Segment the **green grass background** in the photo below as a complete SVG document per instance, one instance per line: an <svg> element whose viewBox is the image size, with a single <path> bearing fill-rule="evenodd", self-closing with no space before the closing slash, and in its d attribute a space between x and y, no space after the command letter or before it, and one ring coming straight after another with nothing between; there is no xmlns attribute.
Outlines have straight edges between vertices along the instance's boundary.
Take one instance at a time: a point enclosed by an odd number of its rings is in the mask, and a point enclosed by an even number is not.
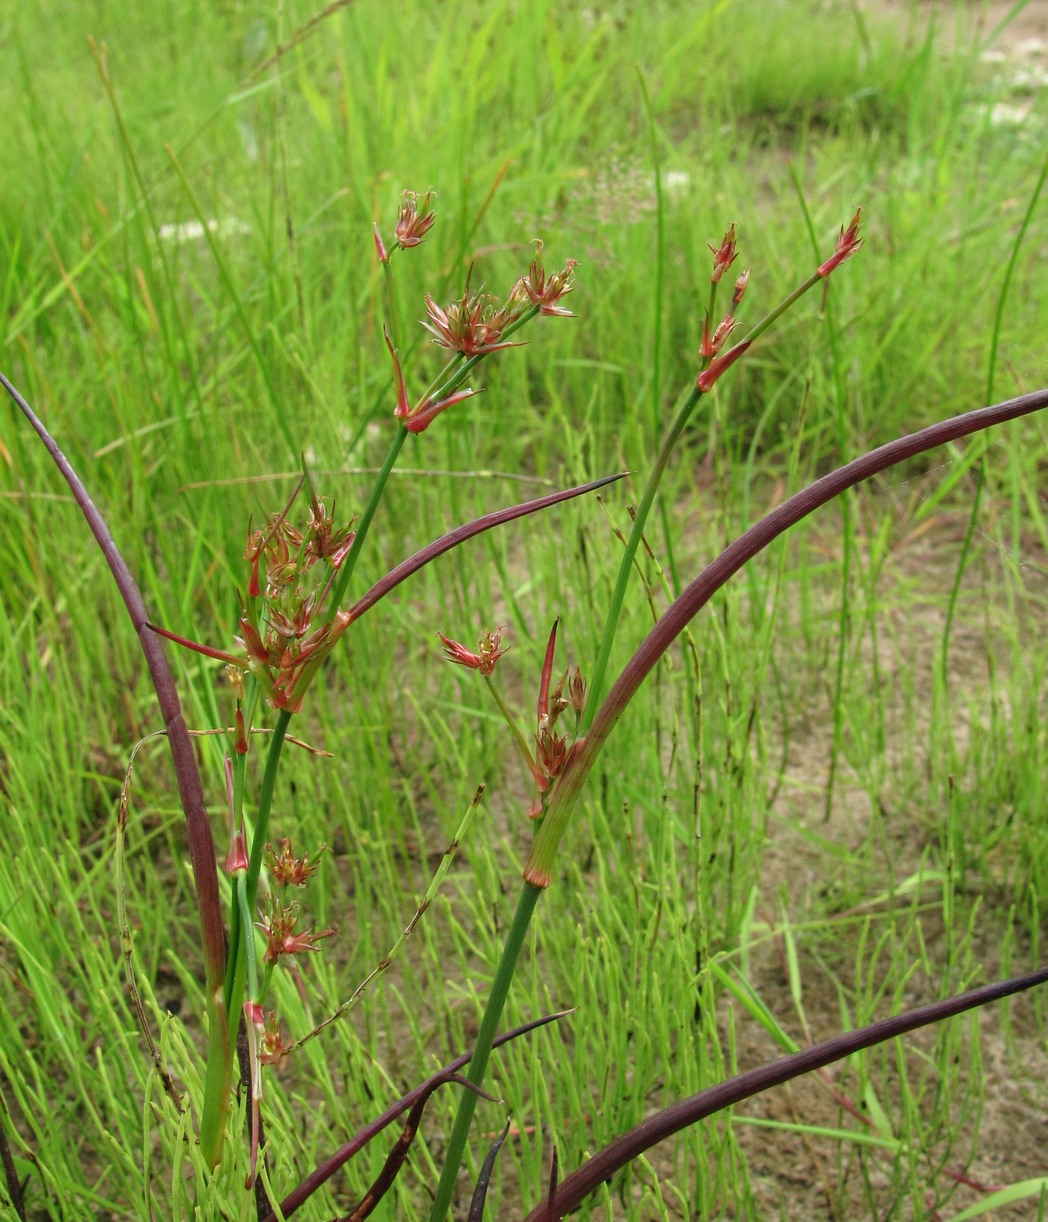
<svg viewBox="0 0 1048 1222"><path fill-rule="evenodd" d="M358 587L452 525L547 489L625 468L642 473L695 370L712 244L734 220L751 278L745 317L757 318L827 255L857 204L866 208L866 248L835 276L826 306L807 298L707 398L667 478L644 572L656 608L724 543L802 481L903 431L1046 382L1045 218L1036 196L1044 161L1045 109L979 58L993 30L949 5L937 22L837 3L352 3L323 16L303 1L133 4L40 4L1 18L0 359L84 476L161 623L222 648L235 632L247 523L284 504L302 451L344 516L360 505L392 433L392 395L371 222L390 236L401 189L437 190L439 221L421 250L398 257L399 303L416 388L437 366L417 327L424 292L450 300L466 274L505 295L541 235L550 267L579 259L574 320L544 320L482 371L486 394L450 411L406 449L358 573ZM494 1081L518 1129L501 1156L489 1216L508 1218L539 1201L553 1147L566 1170L653 1108L720 1079L734 1065L1037 961L1048 875L1044 806L1045 424L1034 418L887 476L773 547L716 599L625 718L568 837L510 1000L507 1023L573 1004L579 1013L497 1057ZM355 625L296 729L334 758L288 752L272 826L302 846L332 845L306 906L342 936L279 987L286 1028L301 1036L350 993L397 938L480 780L489 791L452 875L403 956L353 1013L267 1083L268 1169L277 1198L424 1072L470 1046L526 853L528 785L480 685L441 661L437 630L470 642L486 627L509 624L506 690L528 718L550 621L561 614L563 658L593 659L635 483L490 535L443 559ZM161 1097L126 995L114 881L116 804L131 748L160 724L133 634L76 508L24 424L8 406L0 417L0 1098L32 1218L251 1217L241 1141L211 1181L196 1166L191 1126ZM931 1199L946 1217L978 1198L942 1171L977 1167L990 1105L979 1076L980 1029L1003 1041L1005 1070L1023 1081L1022 1049L1043 1046L1042 1003L1031 1002L851 1062L835 1081L876 1122L873 1130L814 1093L775 1135L721 1116L662 1148L611 1185L592 1217L806 1216L773 1148L817 1121L840 1135L805 1136L827 1217L919 1216ZM137 756L125 860L137 976L165 1060L195 1109L200 1099L201 962L177 800L162 739ZM438 1095L385 1217L423 1218L455 1099ZM175 658L191 726L227 724L230 700L216 665L183 653ZM383 1141L305 1208L310 1219L345 1213L382 1164ZM636 580L615 655L621 665L653 615ZM221 845L221 740L200 740ZM212 237L180 240L172 227L215 218ZM482 1104L477 1133L498 1131L506 1109ZM1022 124L1001 127L995 106L1028 104ZM967 555L963 547L979 476L985 481ZM1044 1079L1025 1087L1043 1112Z"/></svg>

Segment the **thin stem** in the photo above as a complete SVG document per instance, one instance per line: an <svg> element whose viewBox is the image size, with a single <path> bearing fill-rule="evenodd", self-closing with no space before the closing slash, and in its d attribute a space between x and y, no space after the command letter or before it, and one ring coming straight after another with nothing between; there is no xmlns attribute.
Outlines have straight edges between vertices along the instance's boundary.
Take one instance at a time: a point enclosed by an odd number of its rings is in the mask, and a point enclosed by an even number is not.
<svg viewBox="0 0 1048 1222"><path fill-rule="evenodd" d="M241 944L245 952L246 962L248 997L253 1001L259 1001L257 962L252 915L252 908L247 895L246 878L242 874L237 877L235 885L236 895L244 936Z"/></svg>
<svg viewBox="0 0 1048 1222"><path fill-rule="evenodd" d="M346 590L390 475L408 435L408 430L400 424L374 483L369 498L356 529L354 540L339 569L339 574L332 591L327 611L327 619L333 619Z"/></svg>
<svg viewBox="0 0 1048 1222"><path fill-rule="evenodd" d="M261 785L247 873L244 882L248 914L255 910L259 878L280 757L292 715L286 709L280 711L271 736ZM231 1045L235 1039L247 976L247 964L245 952L245 939L253 936L253 927L249 924L245 928L241 920L241 937L237 945L233 946L226 978L226 1002Z"/></svg>
<svg viewBox="0 0 1048 1222"><path fill-rule="evenodd" d="M466 1076L477 1087L481 1087L499 1023L519 956L541 889L525 882L496 972ZM462 1093L430 1216L430 1222L444 1222L450 1208L477 1101L477 1094L468 1090Z"/></svg>
<svg viewBox="0 0 1048 1222"><path fill-rule="evenodd" d="M534 778L536 771L536 766L534 757L516 720L490 675L484 675L484 680L487 686L515 740L521 755L530 774Z"/></svg>
<svg viewBox="0 0 1048 1222"><path fill-rule="evenodd" d="M635 555L638 549L648 515L670 456L701 395L699 389L693 389L664 439L654 466L648 478L621 561L614 591L611 600L597 659L589 678L589 692L582 722L582 732L588 729L599 703L606 673L618 626Z"/></svg>
<svg viewBox="0 0 1048 1222"><path fill-rule="evenodd" d="M697 386L691 392L663 442L655 465L649 477L621 563L597 659L589 680L589 695L582 723L584 733L592 723L594 712L598 707L632 565L654 497L671 453L703 391ZM744 339L718 359L725 369L803 295L825 278L815 271L753 326Z"/></svg>

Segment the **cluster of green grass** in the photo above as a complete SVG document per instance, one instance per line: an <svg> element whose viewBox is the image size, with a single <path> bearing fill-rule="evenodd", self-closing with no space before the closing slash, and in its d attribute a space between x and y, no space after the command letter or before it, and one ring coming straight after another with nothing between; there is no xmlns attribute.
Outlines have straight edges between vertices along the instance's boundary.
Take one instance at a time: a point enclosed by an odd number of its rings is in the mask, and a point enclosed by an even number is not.
<svg viewBox="0 0 1048 1222"><path fill-rule="evenodd" d="M504 295L541 235L550 265L580 259L573 320L548 320L482 370L488 393L446 413L407 449L360 567L361 584L452 525L542 490L649 463L677 398L694 380L712 243L738 220L754 318L818 264L858 203L868 210L868 247L834 281L825 312L806 299L721 382L668 473L643 572L656 609L728 540L813 473L917 425L1045 382L1042 209L1016 240L1043 168L1043 107L1014 132L990 123L1006 85L981 66L976 43L912 21L889 26L842 5L744 4L348 3L296 40L315 10L303 0L258 6L176 0L13 15L0 29L4 201L0 201L0 365L34 403L91 488L161 624L224 649L235 631L247 522L283 505L304 450L321 491L352 514L388 444L392 402L371 221L390 227L402 187L438 190L438 226L400 270L399 311L420 386L422 293L449 300L466 275ZM1043 424L1034 418L891 476L796 531L723 591L626 716L569 835L511 996L506 1024L573 1004L580 1012L497 1055L494 1082L515 1115L489 1208L500 1219L538 1201L553 1147L567 1170L654 1107L720 1079L738 1063L1036 961L1048 884L1048 839L1039 805L1045 768ZM528 717L550 621L562 614L562 657L592 661L619 553L634 485L489 535L439 560L353 628L295 730L334 758L289 749L274 812L274 834L333 847L305 904L342 937L304 967L305 994L283 979L279 1007L299 1037L354 991L404 927L479 781L488 791L450 878L402 955L355 1009L267 1082L268 1172L278 1198L386 1102L471 1044L529 844L528 783L480 686L442 663L436 631L468 641L500 621L510 625L507 692ZM11 411L0 426L0 801L0 1113L34 1217L250 1217L242 1145L210 1181L196 1167L192 1128L162 1096L129 1002L121 957L114 818L130 749L159 725L148 677L101 559L46 457ZM873 1128L815 1094L788 1125L821 1170L825 1216L872 1216L937 1200L944 1216L976 1199L942 1171L975 1171L992 1102L979 1078L980 1028L956 1024L930 1041L856 1058L835 1079ZM203 977L179 810L162 738L137 756L123 866L138 983L165 1063L198 1105ZM722 1118L697 1127L610 1186L594 1217L789 1216L791 1186L761 1164L779 1136ZM455 1099L438 1094L388 1216L424 1217ZM232 708L216 664L186 654L176 660L191 726L226 725ZM982 1021L1034 1073L1043 1001ZM383 1142L308 1206L312 1218L346 1211L382 1165ZM653 618L638 579L618 639L622 664ZM221 848L222 739L199 739ZM505 1110L482 1104L478 1134L500 1129ZM979 473L985 480L963 571L964 542Z"/></svg>

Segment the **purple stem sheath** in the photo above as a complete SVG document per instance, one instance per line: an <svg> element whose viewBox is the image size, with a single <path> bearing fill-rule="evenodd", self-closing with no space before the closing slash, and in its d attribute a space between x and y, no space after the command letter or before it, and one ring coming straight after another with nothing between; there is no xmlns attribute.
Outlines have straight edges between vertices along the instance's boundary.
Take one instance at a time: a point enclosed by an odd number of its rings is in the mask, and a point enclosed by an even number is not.
<svg viewBox="0 0 1048 1222"><path fill-rule="evenodd" d="M176 687L159 637L147 627L148 616L142 595L102 516L73 467L18 389L0 372L0 383L38 434L70 488L106 560L135 629L147 663L166 730L186 822L189 851L196 887L209 997L222 987L225 973L225 933L219 893L215 848L194 749L181 709Z"/></svg>
<svg viewBox="0 0 1048 1222"><path fill-rule="evenodd" d="M615 1173L657 1143L696 1122L762 1092L875 1045L1048 982L1048 966L1032 973L998 982L890 1017L756 1068L700 1092L649 1117L605 1147L557 1186L553 1204L548 1199L527 1216L526 1222L554 1222L576 1209L582 1201Z"/></svg>
<svg viewBox="0 0 1048 1222"><path fill-rule="evenodd" d="M736 572L789 528L848 489L912 457L961 438L1048 407L1048 389L1042 389L1007 401L959 415L878 447L810 484L774 510L735 540L683 591L657 622L618 677L593 720L589 733L577 747L555 788L523 873L525 880L539 887L550 886L555 855L577 797L604 743L642 682L692 619Z"/></svg>

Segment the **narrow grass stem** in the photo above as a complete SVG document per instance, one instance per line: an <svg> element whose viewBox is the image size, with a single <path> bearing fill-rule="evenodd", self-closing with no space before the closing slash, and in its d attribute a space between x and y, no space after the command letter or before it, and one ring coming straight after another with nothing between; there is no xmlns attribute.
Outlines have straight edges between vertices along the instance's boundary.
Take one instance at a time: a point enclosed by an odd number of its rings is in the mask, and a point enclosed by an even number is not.
<svg viewBox="0 0 1048 1222"><path fill-rule="evenodd" d="M633 563L652 503L671 453L703 391L698 385L689 395L663 442L645 488L621 562L596 662L589 679L589 695L581 726L583 734L592 723L601 695ZM803 295L825 278L817 271L806 279L754 325L746 336L720 359L720 368L726 368ZM715 299L716 283L711 288L711 309Z"/></svg>
<svg viewBox="0 0 1048 1222"><path fill-rule="evenodd" d="M542 889L525 883L496 971L466 1076L476 1086L481 1086L515 969L532 916ZM453 1193L464 1154L478 1096L470 1089L461 1094L457 1113L447 1149L445 1161L430 1214L430 1222L444 1222L451 1206Z"/></svg>
<svg viewBox="0 0 1048 1222"><path fill-rule="evenodd" d="M387 316L389 320L389 326L391 338L395 350L399 348L399 317L397 306L395 279L389 258L383 260L382 265L387 293Z"/></svg>
<svg viewBox="0 0 1048 1222"><path fill-rule="evenodd" d="M246 957L247 986L249 998L253 1001L259 1000L257 969L257 957L253 933L252 910L247 893L246 877L240 874L235 882L236 901L239 908L244 936L241 944Z"/></svg>
<svg viewBox="0 0 1048 1222"><path fill-rule="evenodd" d="M530 774L534 776L536 767L534 757L516 720L490 675L485 675L484 680L491 694L515 740L521 755Z"/></svg>
<svg viewBox="0 0 1048 1222"><path fill-rule="evenodd" d="M248 972L248 940L254 938L254 928L249 915L255 911L259 878L280 757L292 714L281 709L271 736L261 786L247 873L242 884L238 881L234 888L231 926L234 936L227 965L224 995L226 1024L222 1033L225 1050L231 1062L239 1025ZM201 1121L201 1144L205 1151L217 1153L220 1148L228 1105L229 1079L220 1080L212 1071L209 1059ZM209 1040L214 1041L214 1033L209 1030Z"/></svg>
<svg viewBox="0 0 1048 1222"><path fill-rule="evenodd" d="M702 393L697 388L692 390L665 437L645 487L621 561L605 624L596 662L589 677L589 690L581 728L583 733L587 730L598 707L634 560L650 510L670 456Z"/></svg>
<svg viewBox="0 0 1048 1222"><path fill-rule="evenodd" d="M255 912L259 879L280 758L292 715L286 709L280 711L270 739L260 791L247 871L244 881L247 914ZM251 923L245 928L241 922L242 939L232 950L226 982L226 1001L231 1039L235 1038L246 979L247 965L245 954L245 939L254 936ZM243 909L234 896L234 907Z"/></svg>
<svg viewBox="0 0 1048 1222"><path fill-rule="evenodd" d="M341 565L327 608L327 617L329 621L333 618L343 598L392 470L408 436L408 430L400 424L377 476L357 527L352 545Z"/></svg>

